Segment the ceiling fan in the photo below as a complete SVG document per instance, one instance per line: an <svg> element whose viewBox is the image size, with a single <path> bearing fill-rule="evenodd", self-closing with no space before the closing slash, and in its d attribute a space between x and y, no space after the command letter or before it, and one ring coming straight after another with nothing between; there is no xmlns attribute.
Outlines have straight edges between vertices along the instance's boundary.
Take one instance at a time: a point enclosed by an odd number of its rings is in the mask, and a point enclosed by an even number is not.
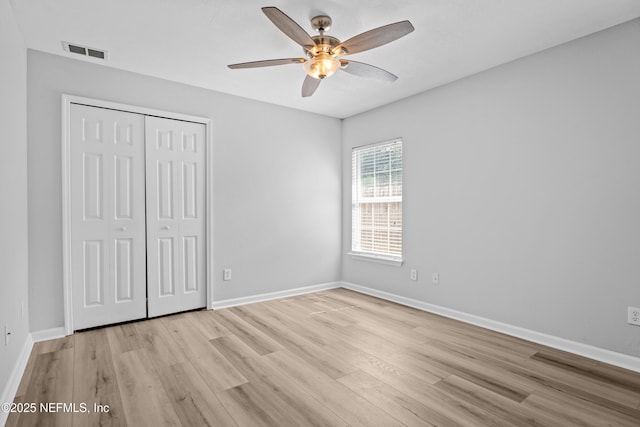
<svg viewBox="0 0 640 427"><path fill-rule="evenodd" d="M334 37L326 35L325 31L329 30L332 22L331 18L325 15L317 16L311 19L311 26L320 33L312 37L292 19L276 7L263 7L261 11L286 35L301 46L307 57L264 60L227 65L231 69L254 68L290 64L302 64L307 75L302 85L302 97L309 97L314 93L323 79L329 77L340 69L356 76L373 78L392 82L396 80L397 76L383 69L364 63L344 59L340 57L361 52L378 47L398 39L408 34L414 30L413 25L407 20L385 25L357 35L343 42Z"/></svg>

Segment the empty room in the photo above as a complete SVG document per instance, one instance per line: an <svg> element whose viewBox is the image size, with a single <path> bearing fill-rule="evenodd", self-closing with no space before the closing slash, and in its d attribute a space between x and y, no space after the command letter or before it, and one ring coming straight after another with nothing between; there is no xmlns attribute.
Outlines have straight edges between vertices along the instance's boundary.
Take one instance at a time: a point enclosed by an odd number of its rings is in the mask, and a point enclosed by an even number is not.
<svg viewBox="0 0 640 427"><path fill-rule="evenodd" d="M0 426L639 426L640 419L640 3L636 0L405 0L393 2L177 0L0 0L0 293Z"/></svg>

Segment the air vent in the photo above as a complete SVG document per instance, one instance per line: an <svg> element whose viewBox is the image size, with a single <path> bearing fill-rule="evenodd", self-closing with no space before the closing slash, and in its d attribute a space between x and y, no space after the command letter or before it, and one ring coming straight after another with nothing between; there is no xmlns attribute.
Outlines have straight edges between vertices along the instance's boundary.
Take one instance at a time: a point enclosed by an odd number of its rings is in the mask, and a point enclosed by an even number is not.
<svg viewBox="0 0 640 427"><path fill-rule="evenodd" d="M101 59L105 59L105 56L106 52L104 51L96 50L92 49L88 49L87 51L87 55L93 57Z"/></svg>
<svg viewBox="0 0 640 427"><path fill-rule="evenodd" d="M67 42L62 42L64 50L68 52L84 56L105 60L108 58L108 52L101 50Z"/></svg>

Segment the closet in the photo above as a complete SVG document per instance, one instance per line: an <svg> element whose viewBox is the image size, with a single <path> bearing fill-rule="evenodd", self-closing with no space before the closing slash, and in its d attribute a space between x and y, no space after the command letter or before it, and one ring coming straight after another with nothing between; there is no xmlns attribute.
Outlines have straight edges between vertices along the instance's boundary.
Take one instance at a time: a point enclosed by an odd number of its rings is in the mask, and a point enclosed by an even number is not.
<svg viewBox="0 0 640 427"><path fill-rule="evenodd" d="M70 286L74 330L173 313L206 306L205 219L205 171L206 129L204 124L92 106L70 103L68 116L68 218Z"/></svg>

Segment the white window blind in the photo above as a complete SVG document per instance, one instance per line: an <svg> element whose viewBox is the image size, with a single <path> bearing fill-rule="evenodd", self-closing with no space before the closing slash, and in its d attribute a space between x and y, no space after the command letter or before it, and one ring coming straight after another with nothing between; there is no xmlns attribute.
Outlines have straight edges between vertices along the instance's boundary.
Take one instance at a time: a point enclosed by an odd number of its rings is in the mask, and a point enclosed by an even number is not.
<svg viewBox="0 0 640 427"><path fill-rule="evenodd" d="M400 259L402 255L402 169L403 165L402 146L402 140L392 140L384 143L355 148L352 152L352 252L356 254L367 254Z"/></svg>

